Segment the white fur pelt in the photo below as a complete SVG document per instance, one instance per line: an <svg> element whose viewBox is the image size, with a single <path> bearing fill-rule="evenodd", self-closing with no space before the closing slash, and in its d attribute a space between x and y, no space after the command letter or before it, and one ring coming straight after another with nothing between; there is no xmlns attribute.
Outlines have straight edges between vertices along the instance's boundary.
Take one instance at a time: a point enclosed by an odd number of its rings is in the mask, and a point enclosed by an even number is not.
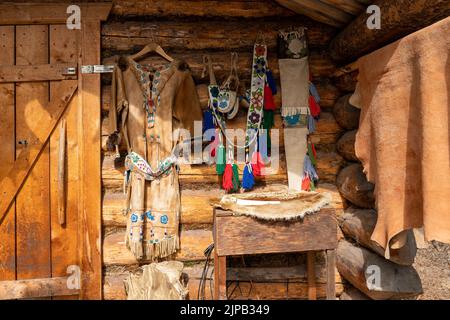
<svg viewBox="0 0 450 320"><path fill-rule="evenodd" d="M246 194L232 194L223 196L220 202L213 205L224 210L232 211L234 215L243 215L257 218L258 219L273 221L284 221L296 219L302 219L308 214L312 214L319 211L331 202L331 194L327 193L305 192L292 192L278 191L276 192L250 193Z"/></svg>

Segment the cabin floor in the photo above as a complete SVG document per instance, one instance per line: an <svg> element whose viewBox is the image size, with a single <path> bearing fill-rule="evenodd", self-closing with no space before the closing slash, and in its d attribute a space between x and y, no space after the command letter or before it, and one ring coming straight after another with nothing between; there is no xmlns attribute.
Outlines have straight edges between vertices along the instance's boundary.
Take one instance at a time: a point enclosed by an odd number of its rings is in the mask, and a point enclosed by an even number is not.
<svg viewBox="0 0 450 320"><path fill-rule="evenodd" d="M418 273L421 279L424 293L413 299L418 300L450 300L450 245L434 241L433 242L424 244L423 247L418 249L414 267Z"/></svg>

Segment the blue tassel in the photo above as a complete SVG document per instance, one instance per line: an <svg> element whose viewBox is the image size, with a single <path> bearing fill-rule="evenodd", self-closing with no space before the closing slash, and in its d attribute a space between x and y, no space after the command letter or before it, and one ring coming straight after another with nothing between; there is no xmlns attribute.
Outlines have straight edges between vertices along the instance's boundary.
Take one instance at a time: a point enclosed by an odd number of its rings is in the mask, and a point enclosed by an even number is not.
<svg viewBox="0 0 450 320"><path fill-rule="evenodd" d="M320 96L315 85L311 82L310 83L310 87L309 85L311 95L312 95L317 103L318 104L320 104L321 98L320 100Z"/></svg>
<svg viewBox="0 0 450 320"><path fill-rule="evenodd" d="M203 112L203 133L210 129L215 129L212 112L209 110L207 110Z"/></svg>
<svg viewBox="0 0 450 320"><path fill-rule="evenodd" d="M276 82L271 71L272 70L267 70L266 73L266 79L267 83L269 86L271 90L273 95L276 95L277 93L277 87Z"/></svg>
<svg viewBox="0 0 450 320"><path fill-rule="evenodd" d="M245 190L250 190L254 187L255 183L254 177L252 171L251 165L249 164L247 164L244 169L243 175L242 186Z"/></svg>
<svg viewBox="0 0 450 320"><path fill-rule="evenodd" d="M304 165L304 172L309 176L311 180L318 180L319 178L317 173L308 155L305 156Z"/></svg>
<svg viewBox="0 0 450 320"><path fill-rule="evenodd" d="M308 126L309 134L311 134L315 132L316 130L316 125L314 117L312 115L308 115Z"/></svg>

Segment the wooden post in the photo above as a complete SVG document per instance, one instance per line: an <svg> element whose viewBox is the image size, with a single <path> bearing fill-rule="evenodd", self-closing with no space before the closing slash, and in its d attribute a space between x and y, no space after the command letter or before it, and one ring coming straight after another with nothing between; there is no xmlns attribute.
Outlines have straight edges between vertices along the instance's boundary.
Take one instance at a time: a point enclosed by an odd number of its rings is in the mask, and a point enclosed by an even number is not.
<svg viewBox="0 0 450 320"><path fill-rule="evenodd" d="M336 256L336 250L334 249L332 250L327 250L326 253L327 276L327 290L326 294L327 296L327 300L336 300L336 295L335 278Z"/></svg>
<svg viewBox="0 0 450 320"><path fill-rule="evenodd" d="M83 276L81 282L80 299L93 299L98 300L102 298L101 224L101 151L100 135L101 109L100 103L101 87L100 74L85 74L79 77L79 85L81 101L79 109L80 177L80 187L79 236L80 241L79 248L80 265ZM87 21L83 19L82 23L80 47L81 51L80 60L80 66L100 64L100 54L101 26L99 20Z"/></svg>
<svg viewBox="0 0 450 320"><path fill-rule="evenodd" d="M227 295L226 278L227 274L226 265L226 256L218 256L216 249L214 252L214 300L227 300Z"/></svg>
<svg viewBox="0 0 450 320"><path fill-rule="evenodd" d="M316 300L317 298L316 278L315 271L315 252L313 251L308 251L307 254L307 267L308 287L308 299L311 300ZM334 278L333 280L333 286L334 284Z"/></svg>

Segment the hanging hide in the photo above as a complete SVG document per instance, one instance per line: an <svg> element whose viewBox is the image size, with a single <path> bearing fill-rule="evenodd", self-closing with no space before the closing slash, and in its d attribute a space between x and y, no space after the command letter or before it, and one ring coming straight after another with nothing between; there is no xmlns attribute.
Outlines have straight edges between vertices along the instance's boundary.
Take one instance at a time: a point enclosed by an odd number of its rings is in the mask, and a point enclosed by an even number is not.
<svg viewBox="0 0 450 320"><path fill-rule="evenodd" d="M142 273L136 274L129 274L124 282L128 300L183 300L186 298L188 291L186 287L180 282L183 268L183 263L175 261L169 261L167 262L155 263L143 266L141 269Z"/></svg>
<svg viewBox="0 0 450 320"><path fill-rule="evenodd" d="M362 162L369 181L375 184L376 207L378 212L378 220L371 239L386 249L386 257L393 247L397 235L402 234L406 230L423 227L426 241L434 240L450 244L450 175L449 104L448 85L450 81L450 43L449 39L450 17L439 22L406 37L359 60L359 90L361 106L361 122L356 138L356 155Z"/></svg>

